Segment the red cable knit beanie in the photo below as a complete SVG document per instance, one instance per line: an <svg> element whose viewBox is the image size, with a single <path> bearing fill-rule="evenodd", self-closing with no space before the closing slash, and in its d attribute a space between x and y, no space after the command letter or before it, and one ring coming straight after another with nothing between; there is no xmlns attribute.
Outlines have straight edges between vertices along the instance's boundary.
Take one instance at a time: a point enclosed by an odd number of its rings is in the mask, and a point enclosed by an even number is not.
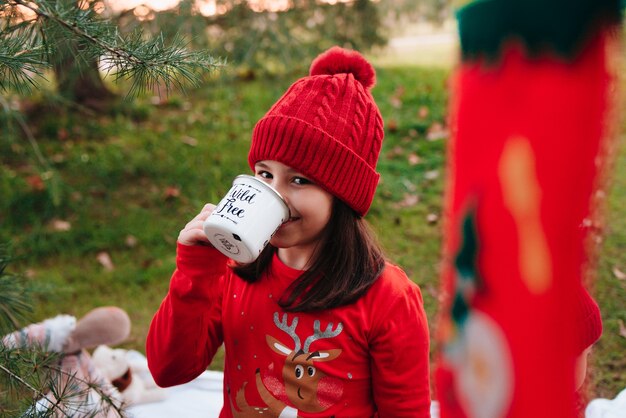
<svg viewBox="0 0 626 418"><path fill-rule="evenodd" d="M375 170L384 134L382 117L369 89L375 85L375 72L371 64L357 52L334 47L319 55L312 63L308 76L297 80L256 125L254 129L248 160L252 169L257 162L263 160L275 160L291 167L309 177L322 187L345 202L361 216L366 214L372 202L380 175Z"/></svg>

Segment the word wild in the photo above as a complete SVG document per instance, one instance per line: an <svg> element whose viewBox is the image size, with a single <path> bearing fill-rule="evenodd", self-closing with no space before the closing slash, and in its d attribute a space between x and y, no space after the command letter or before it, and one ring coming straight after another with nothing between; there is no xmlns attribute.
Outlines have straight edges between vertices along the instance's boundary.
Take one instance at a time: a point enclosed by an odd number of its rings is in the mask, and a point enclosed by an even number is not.
<svg viewBox="0 0 626 418"><path fill-rule="evenodd" d="M249 204L253 204L253 201L257 194L253 192L250 189L236 188L229 194L227 199L225 199L221 207L217 209L216 213L219 214L224 213L232 215L240 218L244 218L245 209L240 207L235 204L238 202L245 202Z"/></svg>

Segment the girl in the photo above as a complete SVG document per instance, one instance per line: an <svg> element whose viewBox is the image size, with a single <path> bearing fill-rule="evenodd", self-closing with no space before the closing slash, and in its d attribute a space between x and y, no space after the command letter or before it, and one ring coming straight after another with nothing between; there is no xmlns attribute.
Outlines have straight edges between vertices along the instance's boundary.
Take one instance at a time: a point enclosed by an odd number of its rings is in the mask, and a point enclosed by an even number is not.
<svg viewBox="0 0 626 418"><path fill-rule="evenodd" d="M429 335L420 290L400 268L386 261L363 220L372 202L379 176L375 169L383 137L382 117L369 91L376 81L373 67L358 53L335 47L322 54L311 64L310 75L295 82L255 127L248 161L256 176L274 187L284 197L292 216L280 228L257 260L247 265L237 265L209 245L201 225L215 207L209 203L178 235L177 264L168 292L152 322L147 340L147 358L154 378L160 386L178 385L194 379L206 369L222 342L225 346L224 405L220 417L378 417L382 418L429 417Z"/></svg>

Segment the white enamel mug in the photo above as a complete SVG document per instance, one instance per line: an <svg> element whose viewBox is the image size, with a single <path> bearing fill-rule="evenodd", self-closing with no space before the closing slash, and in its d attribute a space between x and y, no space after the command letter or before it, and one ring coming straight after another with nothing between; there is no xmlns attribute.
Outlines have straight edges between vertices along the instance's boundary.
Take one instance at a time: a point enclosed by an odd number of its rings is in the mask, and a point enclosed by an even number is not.
<svg viewBox="0 0 626 418"><path fill-rule="evenodd" d="M254 261L269 242L271 238L281 225L289 219L290 215L289 208L278 192L265 182L255 177L248 175L239 175L234 180L231 189L219 203L211 214L203 223L203 229L207 237L213 246L229 258L241 263L248 263Z"/></svg>

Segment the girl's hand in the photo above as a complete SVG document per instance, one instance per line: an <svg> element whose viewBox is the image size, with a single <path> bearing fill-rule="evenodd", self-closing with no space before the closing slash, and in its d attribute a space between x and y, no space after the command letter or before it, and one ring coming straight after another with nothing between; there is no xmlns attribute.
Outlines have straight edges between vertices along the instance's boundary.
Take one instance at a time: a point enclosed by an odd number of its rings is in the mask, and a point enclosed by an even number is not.
<svg viewBox="0 0 626 418"><path fill-rule="evenodd" d="M215 205L209 203L204 206L201 212L188 223L180 232L178 238L178 243L189 246L198 245L211 245L203 230L203 222L205 221L215 208Z"/></svg>

